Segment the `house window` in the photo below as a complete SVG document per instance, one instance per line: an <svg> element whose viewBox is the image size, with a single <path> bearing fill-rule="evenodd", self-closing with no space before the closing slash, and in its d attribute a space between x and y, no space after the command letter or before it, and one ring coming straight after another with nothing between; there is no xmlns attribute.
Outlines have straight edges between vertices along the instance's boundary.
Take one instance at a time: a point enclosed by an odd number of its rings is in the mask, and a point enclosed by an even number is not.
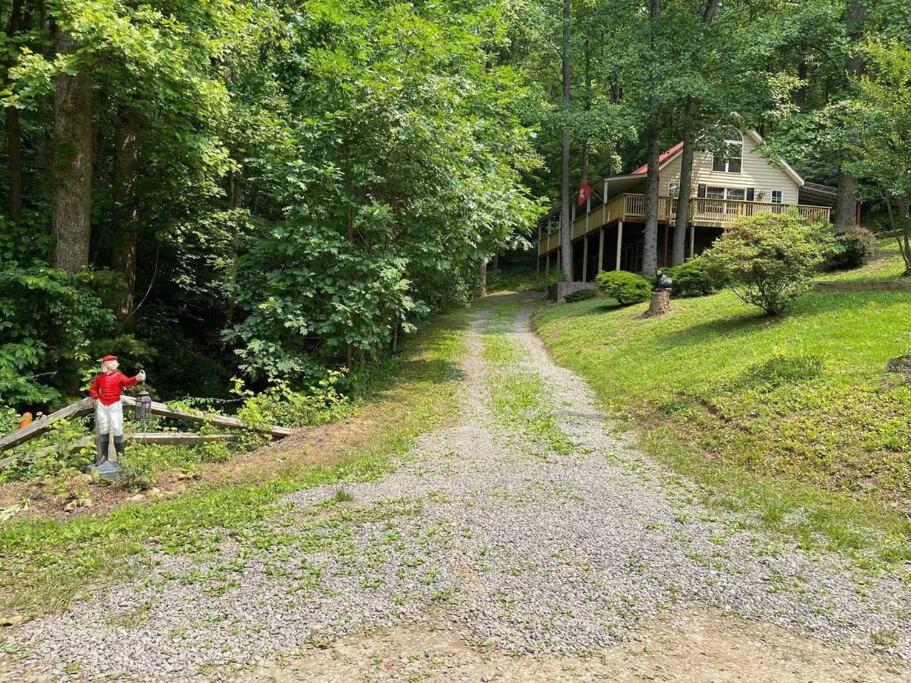
<svg viewBox="0 0 911 683"><path fill-rule="evenodd" d="M706 188L706 192L705 197L708 199L725 199L725 188L721 187L712 187L710 186Z"/></svg>
<svg viewBox="0 0 911 683"><path fill-rule="evenodd" d="M726 188L726 199L731 200L737 200L741 201L745 200L745 189L741 188Z"/></svg>
<svg viewBox="0 0 911 683"><path fill-rule="evenodd" d="M723 155L713 155L713 171L735 173L740 173L742 168L743 148L743 141L741 133L733 129L728 129L724 143L724 147L725 151Z"/></svg>
<svg viewBox="0 0 911 683"><path fill-rule="evenodd" d="M679 182L675 181L670 181L668 185L668 195L673 198L679 198Z"/></svg>
<svg viewBox="0 0 911 683"><path fill-rule="evenodd" d="M771 202L777 204L783 204L783 191L779 190L771 190Z"/></svg>

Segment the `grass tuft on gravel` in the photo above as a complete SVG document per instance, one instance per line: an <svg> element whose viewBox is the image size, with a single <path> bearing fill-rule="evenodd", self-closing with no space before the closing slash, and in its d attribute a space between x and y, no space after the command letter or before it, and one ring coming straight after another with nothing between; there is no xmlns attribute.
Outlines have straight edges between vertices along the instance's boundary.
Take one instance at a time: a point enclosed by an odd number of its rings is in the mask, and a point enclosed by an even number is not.
<svg viewBox="0 0 911 683"><path fill-rule="evenodd" d="M265 521L278 513L277 498L294 491L335 483L373 480L391 469L395 457L404 454L420 434L450 421L457 413L460 377L457 360L465 353L466 311L440 316L400 357L387 362L375 375L366 401L376 411L375 428L358 438L355 446L333 464L292 463L284 472L267 481L246 485L225 485L149 505L125 504L102 517L84 516L66 522L14 520L0 524L0 613L33 615L65 609L75 596L144 569L152 551L186 554L204 553L213 549L224 533L241 536L251 528L269 530Z"/></svg>
<svg viewBox="0 0 911 683"><path fill-rule="evenodd" d="M810 293L801 297L787 316L766 320L727 291L709 297L673 300L673 314L660 318L642 318L646 304L618 309L598 299L548 308L536 317L535 326L557 361L587 378L608 416L637 423L646 449L677 470L708 485L717 503L754 511L768 525L798 538L806 546L827 546L855 555L891 563L911 560L911 519L907 512L911 497L911 382L884 369L889 358L911 351L911 296L899 293Z"/></svg>

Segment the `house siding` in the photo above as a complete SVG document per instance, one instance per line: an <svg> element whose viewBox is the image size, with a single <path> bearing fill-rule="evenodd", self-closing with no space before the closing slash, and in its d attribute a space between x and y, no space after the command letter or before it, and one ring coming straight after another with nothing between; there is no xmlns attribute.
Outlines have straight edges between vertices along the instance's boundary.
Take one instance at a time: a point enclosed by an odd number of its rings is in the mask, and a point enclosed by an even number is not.
<svg viewBox="0 0 911 683"><path fill-rule="evenodd" d="M744 147L742 169L740 173L717 172L712 169L713 161L711 153L697 152L694 157L693 174L694 179L690 194L695 197L699 183L711 186L747 189L751 187L755 189L755 201L771 202L771 190L782 190L782 202L786 204L797 204L799 186L789 175L757 151L755 142L749 135L744 134ZM660 170L659 184L661 196L669 194L669 183L679 180L681 167L681 156L677 155Z"/></svg>

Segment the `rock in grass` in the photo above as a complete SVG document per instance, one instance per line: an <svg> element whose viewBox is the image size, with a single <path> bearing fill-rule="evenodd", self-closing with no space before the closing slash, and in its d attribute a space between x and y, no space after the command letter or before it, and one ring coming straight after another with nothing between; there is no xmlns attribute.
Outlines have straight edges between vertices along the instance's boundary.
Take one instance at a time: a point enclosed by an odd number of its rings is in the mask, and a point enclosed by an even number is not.
<svg viewBox="0 0 911 683"><path fill-rule="evenodd" d="M911 355L902 355L888 361L885 369L889 372L899 373L911 375Z"/></svg>

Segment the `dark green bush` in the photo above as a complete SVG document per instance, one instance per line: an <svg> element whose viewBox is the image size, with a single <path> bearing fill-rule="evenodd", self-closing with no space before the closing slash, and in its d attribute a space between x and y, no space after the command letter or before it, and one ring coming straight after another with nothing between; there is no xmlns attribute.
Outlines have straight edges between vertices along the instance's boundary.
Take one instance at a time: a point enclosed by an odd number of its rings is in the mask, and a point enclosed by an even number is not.
<svg viewBox="0 0 911 683"><path fill-rule="evenodd" d="M606 295L617 300L622 305L628 305L645 301L650 297L652 286L648 280L637 274L625 271L607 271L599 274L596 278L598 285Z"/></svg>
<svg viewBox="0 0 911 683"><path fill-rule="evenodd" d="M704 296L712 294L728 285L728 281L722 274L712 270L701 256L697 256L678 266L665 270L666 274L673 279L673 296L692 297Z"/></svg>
<svg viewBox="0 0 911 683"><path fill-rule="evenodd" d="M831 270L842 270L860 267L867 263L874 254L876 245L876 236L869 230L860 226L853 226L845 232L835 236L833 250L827 262L827 268Z"/></svg>
<svg viewBox="0 0 911 683"><path fill-rule="evenodd" d="M596 297L596 290L580 290L567 294L564 300L568 303L578 302L590 299Z"/></svg>

